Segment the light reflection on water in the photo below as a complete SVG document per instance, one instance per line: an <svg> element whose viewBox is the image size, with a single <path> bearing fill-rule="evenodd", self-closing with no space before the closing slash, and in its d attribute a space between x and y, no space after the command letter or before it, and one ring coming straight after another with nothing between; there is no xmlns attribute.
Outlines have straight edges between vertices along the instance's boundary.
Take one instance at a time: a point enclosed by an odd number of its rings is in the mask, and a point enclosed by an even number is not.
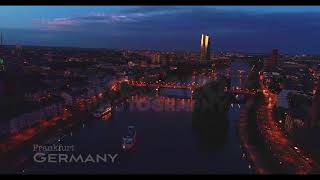
<svg viewBox="0 0 320 180"><path fill-rule="evenodd" d="M180 99L171 97L161 96L132 96L129 100L120 106L116 106L115 110L118 112L142 112L146 111L159 112L192 112L194 104L194 100L190 99Z"/></svg>

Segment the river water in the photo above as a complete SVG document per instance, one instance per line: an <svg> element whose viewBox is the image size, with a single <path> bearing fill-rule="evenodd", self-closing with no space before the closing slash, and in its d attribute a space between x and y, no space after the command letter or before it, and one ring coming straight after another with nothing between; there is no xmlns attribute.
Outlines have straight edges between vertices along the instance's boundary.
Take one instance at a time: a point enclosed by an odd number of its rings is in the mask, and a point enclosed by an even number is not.
<svg viewBox="0 0 320 180"><path fill-rule="evenodd" d="M235 124L239 118L240 109L239 106L230 107L228 115L229 127L228 132L228 136L224 143L213 149L208 149L201 144L192 127L192 111L193 101L189 98L184 99L184 95L188 93L183 90L164 90L158 95L148 95L134 96L130 98L122 104L113 108L112 116L109 120L95 119L89 119L82 126L67 133L65 137L60 140L60 144L65 145L74 145L74 151L66 154L94 155L97 154L109 153L118 155L114 163L105 163L101 162L97 163L38 163L32 161L24 166L24 173L78 173L82 174L95 173L155 173L178 174L184 173L191 174L247 174L252 172L246 159L242 158L242 153L240 146L239 138L236 133ZM132 152L123 152L121 149L121 143L122 137L126 134L128 125L135 125L137 133L137 142L135 148ZM236 62L232 64L231 69L248 68L246 64ZM169 91L170 95L178 94L178 97L168 97L164 95ZM232 85L236 85L239 83L233 76Z"/></svg>

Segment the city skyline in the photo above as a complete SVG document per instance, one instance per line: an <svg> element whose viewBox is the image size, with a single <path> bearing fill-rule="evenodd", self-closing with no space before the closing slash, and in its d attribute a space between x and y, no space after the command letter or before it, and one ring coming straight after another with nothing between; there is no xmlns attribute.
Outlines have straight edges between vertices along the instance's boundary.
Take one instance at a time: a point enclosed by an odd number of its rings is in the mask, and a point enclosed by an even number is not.
<svg viewBox="0 0 320 180"><path fill-rule="evenodd" d="M199 47L193 42L198 42L199 33L205 32L215 37L215 45L211 48L217 51L237 51L255 53L266 53L275 48L279 49L281 53L296 54L319 54L320 50L317 45L320 27L316 22L320 15L320 7L299 6L295 7L281 6L227 6L162 6L158 7L150 6L118 6L100 7L93 6L87 7L76 6L64 7L46 6L28 7L24 6L16 7L1 7L2 14L0 31L4 34L4 43L13 45L18 44L26 45L55 46L94 48L129 49L152 49L164 51L199 51Z"/></svg>
<svg viewBox="0 0 320 180"><path fill-rule="evenodd" d="M201 40L200 55L200 61L202 61L202 62L210 60L210 52L211 48L210 44L210 39L209 35L203 34L201 34Z"/></svg>

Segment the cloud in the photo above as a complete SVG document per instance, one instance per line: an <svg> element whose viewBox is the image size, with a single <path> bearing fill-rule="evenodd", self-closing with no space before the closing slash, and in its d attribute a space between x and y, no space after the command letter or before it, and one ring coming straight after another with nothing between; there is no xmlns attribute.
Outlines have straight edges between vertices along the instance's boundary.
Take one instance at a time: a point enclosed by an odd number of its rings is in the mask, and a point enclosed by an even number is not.
<svg viewBox="0 0 320 180"><path fill-rule="evenodd" d="M234 10L223 10L210 7L194 6L177 7L173 6L143 6L141 7L132 7L118 11L112 12L91 12L82 16L72 17L60 17L52 19L37 19L32 23L42 29L48 29L58 31L72 31L81 33L81 35L86 34L95 35L96 39L92 39L92 45L97 40L101 44L107 42L118 47L142 47L171 48L176 47L187 50L194 49L198 49L199 34L203 32L207 33L212 36L214 41L213 47L224 49L253 49L256 51L277 47L285 49L308 49L313 51L318 47L316 40L320 35L320 25L317 20L320 19L320 12L257 12Z"/></svg>
<svg viewBox="0 0 320 180"><path fill-rule="evenodd" d="M79 22L72 18L55 18L53 19L33 19L32 22L33 24L38 26L42 29L53 30L58 30L63 27L68 27L77 25Z"/></svg>
<svg viewBox="0 0 320 180"><path fill-rule="evenodd" d="M62 17L51 19L35 19L32 21L34 25L42 27L55 28L63 28L76 25L85 25L93 23L95 24L99 23L104 24L129 23L135 23L140 22L144 20L149 19L156 16L164 16L166 15L191 12L193 10L179 7L172 7L168 8L160 7L147 6L145 7L141 7L133 8L119 12L112 12L114 13L106 12L91 12L86 15L77 17Z"/></svg>
<svg viewBox="0 0 320 180"><path fill-rule="evenodd" d="M320 13L288 13L269 13L249 12L230 10L218 10L213 8L201 7L182 7L162 6L158 7L150 6L132 8L115 13L99 12L93 12L87 16L76 18L81 22L83 26L89 25L94 24L100 27L113 25L120 30L154 31L154 32L166 30L173 31L182 31L199 30L217 32L230 32L234 31L235 33L242 32L261 31L265 32L274 29L278 31L286 31L293 28L303 29L306 28L319 28L319 24L315 23L320 16Z"/></svg>

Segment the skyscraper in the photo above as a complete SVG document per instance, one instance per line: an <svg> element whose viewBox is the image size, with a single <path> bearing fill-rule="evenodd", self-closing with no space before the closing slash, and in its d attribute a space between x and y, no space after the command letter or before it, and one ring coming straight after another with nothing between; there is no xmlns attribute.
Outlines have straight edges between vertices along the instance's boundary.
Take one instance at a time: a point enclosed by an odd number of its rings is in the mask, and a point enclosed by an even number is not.
<svg viewBox="0 0 320 180"><path fill-rule="evenodd" d="M151 55L152 63L155 64L160 64L160 53L158 52L156 53L155 53Z"/></svg>
<svg viewBox="0 0 320 180"><path fill-rule="evenodd" d="M272 50L271 61L272 63L275 67L278 63L278 49L274 49Z"/></svg>
<svg viewBox="0 0 320 180"><path fill-rule="evenodd" d="M266 69L272 69L276 67L278 63L278 49L273 49L272 52L271 56L267 59L265 60L264 67Z"/></svg>
<svg viewBox="0 0 320 180"><path fill-rule="evenodd" d="M200 61L203 62L210 60L210 42L209 35L203 34L201 36L201 42L200 57Z"/></svg>

